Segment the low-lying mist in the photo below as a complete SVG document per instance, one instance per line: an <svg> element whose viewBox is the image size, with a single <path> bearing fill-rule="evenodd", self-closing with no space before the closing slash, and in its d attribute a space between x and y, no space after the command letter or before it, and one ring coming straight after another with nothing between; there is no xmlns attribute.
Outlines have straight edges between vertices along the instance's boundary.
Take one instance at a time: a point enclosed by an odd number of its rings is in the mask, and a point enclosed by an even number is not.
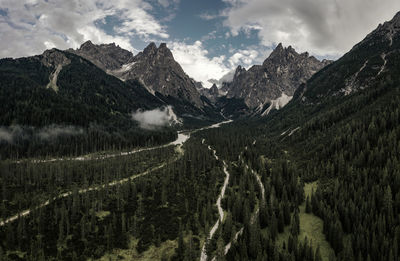
<svg viewBox="0 0 400 261"><path fill-rule="evenodd" d="M171 126L175 124L181 124L181 120L177 117L173 110L171 106L165 106L167 107L152 109L154 110L149 110L145 111L140 109L133 113L131 118L139 123L140 128L148 130L152 130L166 126Z"/></svg>
<svg viewBox="0 0 400 261"><path fill-rule="evenodd" d="M84 129L69 125L65 126L57 125L51 125L40 128L36 128L31 126L12 125L8 127L0 127L0 142L12 143L17 140L21 140L38 139L44 141L48 141L57 138L61 136L69 136L83 134L83 130Z"/></svg>

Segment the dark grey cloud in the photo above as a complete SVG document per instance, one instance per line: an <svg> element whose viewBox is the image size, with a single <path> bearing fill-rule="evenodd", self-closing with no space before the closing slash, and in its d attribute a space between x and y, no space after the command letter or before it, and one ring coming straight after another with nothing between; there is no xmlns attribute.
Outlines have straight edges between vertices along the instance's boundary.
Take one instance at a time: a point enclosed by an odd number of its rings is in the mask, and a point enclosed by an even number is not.
<svg viewBox="0 0 400 261"><path fill-rule="evenodd" d="M257 29L262 45L271 46L281 42L285 45L292 45L300 51L308 51L319 56L330 55L338 56L349 50L352 46L361 40L380 23L391 19L400 8L400 1L396 0L329 0L324 1L318 0L252 0L248 1L242 0L224 0L231 6L222 12L222 16L226 17L224 24L230 28L233 35L251 29Z"/></svg>

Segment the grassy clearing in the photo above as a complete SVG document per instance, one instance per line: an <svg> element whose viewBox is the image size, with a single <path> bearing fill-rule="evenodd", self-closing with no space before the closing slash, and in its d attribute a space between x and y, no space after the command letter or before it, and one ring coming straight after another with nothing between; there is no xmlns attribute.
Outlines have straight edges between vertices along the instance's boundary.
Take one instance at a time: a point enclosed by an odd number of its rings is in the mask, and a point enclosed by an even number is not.
<svg viewBox="0 0 400 261"><path fill-rule="evenodd" d="M316 216L311 213L305 213L305 202L300 207L300 212L299 216L300 220L300 234L299 239L303 241L306 236L310 243L310 239L314 248L315 248L319 245L321 254L322 260L329 260L329 255L334 252L330 245L326 240L325 236L323 233L323 220ZM305 196L311 197L312 191L316 191L318 185L316 181L311 183L306 183L304 187Z"/></svg>
<svg viewBox="0 0 400 261"><path fill-rule="evenodd" d="M161 243L159 247L152 245L144 252L140 253L136 250L139 239L131 238L129 248L127 249L115 249L110 253L105 254L104 256L95 261L107 261L126 260L148 261L165 260L170 260L173 255L175 254L175 250L178 246L178 239L174 240L168 240ZM199 243L193 242L195 245L200 243L198 251L203 247L204 241L205 236L198 237ZM184 237L184 242L187 244L189 240L189 236L187 233ZM194 242L197 236L193 236ZM87 261L93 261L95 260L90 259Z"/></svg>
<svg viewBox="0 0 400 261"><path fill-rule="evenodd" d="M299 239L302 243L307 236L308 242L310 242L311 240L314 250L319 244L322 260L327 261L329 260L329 256L331 253L334 254L334 252L330 245L326 240L325 236L323 233L323 220L316 216L311 213L305 213L305 203L299 206L300 211L299 215L300 223L300 232ZM287 246L287 242L290 234L290 226L286 226L284 232L279 234L276 241L277 245L282 247L284 242ZM316 181L311 183L306 183L304 187L305 197L311 197L312 191L316 191L318 185Z"/></svg>
<svg viewBox="0 0 400 261"><path fill-rule="evenodd" d="M101 220L102 220L111 214L111 212L109 211L99 211L97 212L96 213L96 217L97 217Z"/></svg>
<svg viewBox="0 0 400 261"><path fill-rule="evenodd" d="M141 253L137 253L136 246L139 240L135 239L136 240L132 240L129 249L116 249L111 253L107 254L99 259L97 261L103 261L126 260L149 261L160 260L164 257L168 261L173 255L178 244L176 240L168 240L162 243L157 247L153 245L147 250Z"/></svg>

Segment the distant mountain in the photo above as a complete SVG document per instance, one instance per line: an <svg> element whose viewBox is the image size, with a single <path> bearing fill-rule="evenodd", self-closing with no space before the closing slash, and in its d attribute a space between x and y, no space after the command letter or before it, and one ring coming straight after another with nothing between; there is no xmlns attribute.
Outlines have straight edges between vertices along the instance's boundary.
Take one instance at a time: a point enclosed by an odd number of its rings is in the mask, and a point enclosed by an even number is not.
<svg viewBox="0 0 400 261"><path fill-rule="evenodd" d="M160 44L158 48L154 43L150 43L144 50L135 56L130 52L112 44L102 45L95 45L88 41L82 45L78 50L68 50L89 60L108 73L117 77L124 81L135 79L139 80L147 89L151 93L158 92L165 96L169 96L189 102L198 108L202 108L208 104L202 101L200 93L196 90L196 82L187 75L175 60L171 52L167 47L165 43Z"/></svg>
<svg viewBox="0 0 400 261"><path fill-rule="evenodd" d="M250 109L256 109L261 113L267 111L267 114L273 107L278 109L286 104L291 98L297 88L300 84L305 82L315 73L331 62L325 60L321 62L307 53L298 54L291 46L284 48L280 43L262 65L254 65L248 70L240 66L237 67L232 81L223 84L222 91L227 92L227 98L242 98Z"/></svg>
<svg viewBox="0 0 400 261"><path fill-rule="evenodd" d="M212 102L215 103L219 97L224 96L224 95L223 91L219 90L215 83L213 84L211 88L207 88L201 87L203 86L198 87L198 92L199 90L200 94L204 96Z"/></svg>

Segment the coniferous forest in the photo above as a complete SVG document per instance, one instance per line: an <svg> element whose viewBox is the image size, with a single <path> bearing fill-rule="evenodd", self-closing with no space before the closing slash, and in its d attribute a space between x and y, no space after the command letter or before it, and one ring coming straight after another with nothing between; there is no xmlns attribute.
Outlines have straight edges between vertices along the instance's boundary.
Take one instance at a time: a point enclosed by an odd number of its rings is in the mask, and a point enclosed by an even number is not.
<svg viewBox="0 0 400 261"><path fill-rule="evenodd" d="M223 82L206 89L184 72L165 44L151 44L136 55L113 44L96 45L88 41L76 50L47 50L41 55L15 59L9 58L0 59L0 261L85 260L114 261L118 260L207 261L253 260L262 261L400 261L400 12L392 20L381 25L336 61L320 60L306 53L299 54L290 46L284 49L280 43L263 64L245 68L238 66L230 82ZM252 87L268 84L267 95L254 106L252 97L261 93ZM290 97L283 91L283 87L294 88ZM0 8L0 18L8 15L8 10Z"/></svg>
<svg viewBox="0 0 400 261"><path fill-rule="evenodd" d="M103 257L114 259L147 255L166 260L194 260L200 257L203 245L209 258L214 257L218 260L398 260L400 230L399 217L400 206L399 143L400 138L399 92L397 88L383 91L371 104L369 99L379 91L367 90L358 99L359 106L364 103L362 111L356 111L345 103L339 107L329 107L324 110L324 120L309 120L291 135L276 132L279 126L266 124L257 120L239 120L216 128L194 132L183 146L162 148L100 160L75 161L71 160L55 161L3 161L1 167L1 188L2 196L1 215L3 220L28 209L31 213L1 226L1 257L6 260L96 260ZM221 203L225 216L211 240L205 240L219 215L215 203L224 182L223 160L230 174L229 183ZM307 238L307 218L320 220L321 238ZM276 113L268 120L272 123L282 116ZM216 151L217 160L208 146ZM48 205L38 208L47 199ZM308 184L315 184L310 191ZM150 173L141 175L150 169ZM67 196L58 196L70 192Z"/></svg>

